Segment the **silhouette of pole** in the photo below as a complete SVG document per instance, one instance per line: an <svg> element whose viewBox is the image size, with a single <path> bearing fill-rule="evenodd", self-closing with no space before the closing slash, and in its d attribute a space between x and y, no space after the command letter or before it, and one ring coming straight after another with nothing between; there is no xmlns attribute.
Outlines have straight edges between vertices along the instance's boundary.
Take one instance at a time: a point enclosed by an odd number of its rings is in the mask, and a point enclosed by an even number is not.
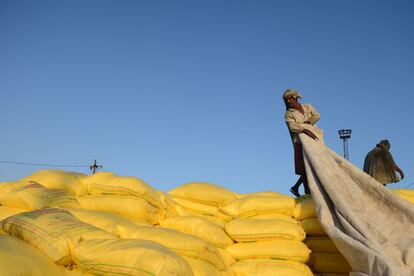
<svg viewBox="0 0 414 276"><path fill-rule="evenodd" d="M96 169L101 168L103 167L101 165L97 165L97 161L95 160L94 159L94 164L90 166L90 170L92 170L92 174L95 174L96 170Z"/></svg>
<svg viewBox="0 0 414 276"><path fill-rule="evenodd" d="M343 154L345 159L348 160L349 160L348 143L348 139L352 138L351 137L352 130L350 129L342 129L338 131L341 140L342 138L343 142Z"/></svg>

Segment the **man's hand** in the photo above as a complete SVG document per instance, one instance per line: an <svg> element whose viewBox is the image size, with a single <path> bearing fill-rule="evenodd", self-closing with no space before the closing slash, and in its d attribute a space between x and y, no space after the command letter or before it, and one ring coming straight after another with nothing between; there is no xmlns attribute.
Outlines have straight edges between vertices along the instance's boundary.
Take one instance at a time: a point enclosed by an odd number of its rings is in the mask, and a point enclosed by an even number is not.
<svg viewBox="0 0 414 276"><path fill-rule="evenodd" d="M301 132L307 135L311 138L315 140L319 140L317 136L311 131L307 129L305 129Z"/></svg>
<svg viewBox="0 0 414 276"><path fill-rule="evenodd" d="M401 181L403 178L404 180L404 176L405 176L402 170L396 165L395 166L396 171L400 174Z"/></svg>
<svg viewBox="0 0 414 276"><path fill-rule="evenodd" d="M394 168L400 175L401 180L405 179L404 178L404 172L400 169L401 168L396 165L398 164L394 164Z"/></svg>

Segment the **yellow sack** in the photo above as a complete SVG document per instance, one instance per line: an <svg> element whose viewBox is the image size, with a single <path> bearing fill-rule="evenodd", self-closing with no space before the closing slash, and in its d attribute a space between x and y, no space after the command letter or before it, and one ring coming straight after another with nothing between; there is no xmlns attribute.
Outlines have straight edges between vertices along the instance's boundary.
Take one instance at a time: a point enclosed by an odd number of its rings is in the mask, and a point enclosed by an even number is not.
<svg viewBox="0 0 414 276"><path fill-rule="evenodd" d="M295 204L295 200L293 198L286 196L280 196L276 197L268 196L252 196L234 200L226 204L219 209L226 214L233 217L246 218L261 214L278 213L283 214L288 216L292 216Z"/></svg>
<svg viewBox="0 0 414 276"><path fill-rule="evenodd" d="M325 237L310 237L306 238L305 243L312 252L327 253L339 253L339 252L332 240L327 236Z"/></svg>
<svg viewBox="0 0 414 276"><path fill-rule="evenodd" d="M351 267L346 260L341 254L327 253L312 253L310 259L309 263L314 272L335 272L344 273L349 272L353 271Z"/></svg>
<svg viewBox="0 0 414 276"><path fill-rule="evenodd" d="M134 177L124 176L119 176L115 174L108 172L97 172L95 174L79 178L81 182L87 186L88 193L92 195L115 195L134 196L141 197L145 199L153 205L157 207L161 207L160 199L154 189L142 180L138 178Z"/></svg>
<svg viewBox="0 0 414 276"><path fill-rule="evenodd" d="M260 214L249 217L247 218L250 219L276 219L281 220L295 224L299 224L299 221L289 216L278 213L268 213L264 214Z"/></svg>
<svg viewBox="0 0 414 276"><path fill-rule="evenodd" d="M349 276L349 273L339 273L331 272L333 273L327 272L319 272L321 273L316 273L312 275L319 276Z"/></svg>
<svg viewBox="0 0 414 276"><path fill-rule="evenodd" d="M203 204L214 206L218 206L225 203L229 201L237 198L237 195L233 192L221 186L205 182L193 182L184 184L168 192L174 197L177 198L182 198L186 199Z"/></svg>
<svg viewBox="0 0 414 276"><path fill-rule="evenodd" d="M218 207L199 203L190 200L179 198L177 198L173 197L174 202L185 209L188 212L192 214L197 214L201 215L210 216L221 219L225 221L229 221L233 218L232 217L222 213L219 209Z"/></svg>
<svg viewBox="0 0 414 276"><path fill-rule="evenodd" d="M27 212L27 210L16 208L12 207L0 206L0 221L6 218L20 213Z"/></svg>
<svg viewBox="0 0 414 276"><path fill-rule="evenodd" d="M66 275L64 267L55 264L39 250L16 238L6 235L0 235L0 271L1 275L38 276L64 276Z"/></svg>
<svg viewBox="0 0 414 276"><path fill-rule="evenodd" d="M233 240L228 236L224 229L215 223L209 221L198 217L190 216L186 216L184 217L179 217L167 219L160 222L161 227L168 228L172 229L195 236L209 242L218 247L223 248L233 244Z"/></svg>
<svg viewBox="0 0 414 276"><path fill-rule="evenodd" d="M309 218L301 221L300 224L301 225L308 236L327 236L327 235L321 225L317 218Z"/></svg>
<svg viewBox="0 0 414 276"><path fill-rule="evenodd" d="M70 268L68 267L66 268L66 272L65 276L92 276L95 274L88 273L81 270L76 266L74 266Z"/></svg>
<svg viewBox="0 0 414 276"><path fill-rule="evenodd" d="M76 246L74 252L74 260L82 270L97 275L112 275L116 276L123 275L155 275L166 276L170 275L181 276L189 276L193 275L191 268L187 262L181 257L163 246L150 241L128 239L124 240L115 240L98 239L83 241Z"/></svg>
<svg viewBox="0 0 414 276"><path fill-rule="evenodd" d="M230 267L230 266L236 262L236 258L235 260L232 255L225 249L221 248L217 248L217 249L221 255L221 258L224 263L226 268Z"/></svg>
<svg viewBox="0 0 414 276"><path fill-rule="evenodd" d="M227 222L228 221L221 218L216 217L207 215L202 215L189 212L187 215L188 216L193 216L201 218L216 224L224 229L224 227Z"/></svg>
<svg viewBox="0 0 414 276"><path fill-rule="evenodd" d="M316 211L315 204L311 196L310 195L306 195L296 199L295 209L294 207L293 217L298 220L302 220L308 218L315 218L316 216Z"/></svg>
<svg viewBox="0 0 414 276"><path fill-rule="evenodd" d="M66 265L71 263L71 250L79 241L98 238L115 239L115 236L105 231L83 222L79 220L67 211L60 209L52 208L22 213L7 218L1 222L1 226L2 230L18 238L39 249L56 263Z"/></svg>
<svg viewBox="0 0 414 276"><path fill-rule="evenodd" d="M274 240L272 241L249 242L245 243L236 243L226 248L227 251L237 260L253 258L275 258L279 259L295 261L305 263L309 258L310 251L304 243L299 241L287 240Z"/></svg>
<svg viewBox="0 0 414 276"><path fill-rule="evenodd" d="M128 237L130 234L135 232L139 226L149 226L150 224L145 221L133 221L121 216L102 211L89 210L81 209L66 209L73 215L80 220L87 223L104 230L118 237Z"/></svg>
<svg viewBox="0 0 414 276"><path fill-rule="evenodd" d="M161 205L163 210L164 210L162 219L168 218L175 217L179 216L179 212L177 209L177 204L175 203L170 195L161 191L156 190L156 194L157 194L160 200Z"/></svg>
<svg viewBox="0 0 414 276"><path fill-rule="evenodd" d="M160 210L154 206L144 199L139 197L135 197L115 195L103 195L101 196L91 196L79 197L78 200L81 207L88 210L94 210L103 211L123 216L130 218L134 220L142 220L150 222L152 224L156 224L159 222L161 214Z"/></svg>
<svg viewBox="0 0 414 276"><path fill-rule="evenodd" d="M184 208L179 205L176 206L177 213L178 211L179 216L194 216L202 218L215 223L224 228L224 226L227 222L228 220L210 215L206 215L200 214Z"/></svg>
<svg viewBox="0 0 414 276"><path fill-rule="evenodd" d="M259 259L247 259L239 261L230 267L230 272L232 276L249 276L253 275L268 276L313 276L313 274L309 267L304 264L298 262L281 260L271 259L257 258Z"/></svg>
<svg viewBox="0 0 414 276"><path fill-rule="evenodd" d="M254 196L287 196L285 195L277 192L269 191L265 191L263 192L255 192L243 194L238 194L238 198L242 198Z"/></svg>
<svg viewBox="0 0 414 276"><path fill-rule="evenodd" d="M4 185L0 193L0 204L6 206L29 210L35 210L50 207L79 207L77 200L74 196L68 195L66 191L58 189L50 189L46 188L40 184L32 181L19 181L17 182L9 182Z"/></svg>
<svg viewBox="0 0 414 276"><path fill-rule="evenodd" d="M214 246L203 240L194 236L179 232L172 229L167 229L155 227L139 227L132 233L130 233L126 236L121 236L122 239L140 239L155 242L164 246L170 249L179 255L183 255L204 260L216 266L219 270L223 270L227 268L226 264L225 264L219 251Z"/></svg>
<svg viewBox="0 0 414 276"><path fill-rule="evenodd" d="M260 241L267 240L278 239L295 240L302 241L305 239L306 233L300 225L276 219L236 219L231 221L225 225L225 229L228 235L234 240L238 242Z"/></svg>
<svg viewBox="0 0 414 276"><path fill-rule="evenodd" d="M402 198L408 201L413 204L414 204L414 190L404 189L397 189L393 190L390 190L400 196Z"/></svg>
<svg viewBox="0 0 414 276"><path fill-rule="evenodd" d="M41 170L36 172L29 176L23 178L21 181L34 181L39 183L47 188L52 189L61 189L66 191L70 194L75 196L79 196L87 194L86 185L80 182L79 179L81 177L86 176L85 174L73 172L69 172L61 170Z"/></svg>
<svg viewBox="0 0 414 276"><path fill-rule="evenodd" d="M190 266L193 272L194 276L220 276L221 274L219 270L208 262L202 260L184 256L184 258Z"/></svg>

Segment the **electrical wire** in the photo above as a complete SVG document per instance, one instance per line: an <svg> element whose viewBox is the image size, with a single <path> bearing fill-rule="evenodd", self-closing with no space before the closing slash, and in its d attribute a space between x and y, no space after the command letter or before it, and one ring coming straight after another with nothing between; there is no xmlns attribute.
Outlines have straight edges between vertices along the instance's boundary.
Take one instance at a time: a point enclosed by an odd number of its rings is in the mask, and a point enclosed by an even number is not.
<svg viewBox="0 0 414 276"><path fill-rule="evenodd" d="M405 187L402 189L406 189L411 186L414 185L414 182L412 182Z"/></svg>
<svg viewBox="0 0 414 276"><path fill-rule="evenodd" d="M21 162L5 161L1 161L0 159L0 163L8 164L23 165L41 166L48 167L85 167L89 168L91 166L89 165L61 165L53 164L37 163Z"/></svg>

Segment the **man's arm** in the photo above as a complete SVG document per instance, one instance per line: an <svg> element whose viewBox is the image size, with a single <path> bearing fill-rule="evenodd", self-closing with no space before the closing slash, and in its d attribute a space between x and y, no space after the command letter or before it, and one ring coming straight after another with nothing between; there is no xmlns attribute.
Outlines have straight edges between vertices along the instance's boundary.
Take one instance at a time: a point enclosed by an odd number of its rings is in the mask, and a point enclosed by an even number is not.
<svg viewBox="0 0 414 276"><path fill-rule="evenodd" d="M394 165L395 171L397 171L400 175L401 180L404 179L404 174L402 170L395 164Z"/></svg>
<svg viewBox="0 0 414 276"><path fill-rule="evenodd" d="M288 114L285 115L285 120L287 124L289 129L291 132L299 134L300 133L304 133L310 137L315 140L318 140L318 137L311 131L307 129L302 125L304 124L297 123L293 117Z"/></svg>
<svg viewBox="0 0 414 276"><path fill-rule="evenodd" d="M311 116L308 121L305 122L305 123L313 125L317 122L318 122L320 118L320 114L319 113L311 104L307 104L309 109L309 114L310 112Z"/></svg>

